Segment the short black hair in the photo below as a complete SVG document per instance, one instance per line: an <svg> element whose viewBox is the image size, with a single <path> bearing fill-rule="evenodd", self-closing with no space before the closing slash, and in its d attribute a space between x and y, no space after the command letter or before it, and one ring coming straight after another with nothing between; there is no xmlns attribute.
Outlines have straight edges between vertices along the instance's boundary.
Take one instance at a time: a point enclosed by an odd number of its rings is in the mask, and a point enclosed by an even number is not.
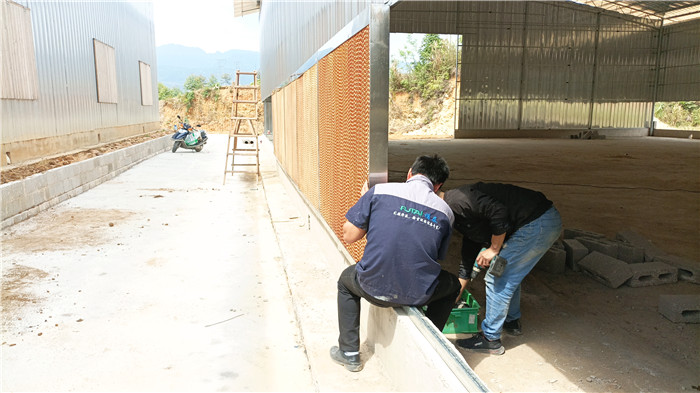
<svg viewBox="0 0 700 393"><path fill-rule="evenodd" d="M413 175L421 174L427 177L432 182L434 186L445 182L449 176L449 168L445 159L436 154L432 156L425 155L417 157L411 168L411 171Z"/></svg>

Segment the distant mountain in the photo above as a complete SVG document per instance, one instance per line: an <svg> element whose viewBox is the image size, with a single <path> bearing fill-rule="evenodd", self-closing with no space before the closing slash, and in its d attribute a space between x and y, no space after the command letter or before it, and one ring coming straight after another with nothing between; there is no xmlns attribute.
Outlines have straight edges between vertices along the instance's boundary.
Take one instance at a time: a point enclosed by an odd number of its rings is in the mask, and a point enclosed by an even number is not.
<svg viewBox="0 0 700 393"><path fill-rule="evenodd" d="M189 75L202 75L208 80L212 74L220 80L223 74L228 73L235 82L235 70L248 71L254 71L259 70L259 52L240 50L233 50L211 54L206 53L202 49L174 44L169 44L156 47L157 57L157 70L158 82L170 87L176 87L183 89L184 82ZM245 83L250 82L250 76L241 81Z"/></svg>

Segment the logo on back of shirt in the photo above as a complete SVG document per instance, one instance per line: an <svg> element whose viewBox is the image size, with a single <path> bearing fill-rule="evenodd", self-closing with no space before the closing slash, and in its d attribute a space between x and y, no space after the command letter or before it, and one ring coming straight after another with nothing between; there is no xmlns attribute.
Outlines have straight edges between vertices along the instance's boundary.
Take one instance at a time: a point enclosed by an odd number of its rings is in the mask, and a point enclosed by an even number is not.
<svg viewBox="0 0 700 393"><path fill-rule="evenodd" d="M399 210L413 215L421 217L434 223L437 223L437 216L431 216L430 213L426 212L413 208L409 208L403 205L402 205Z"/></svg>

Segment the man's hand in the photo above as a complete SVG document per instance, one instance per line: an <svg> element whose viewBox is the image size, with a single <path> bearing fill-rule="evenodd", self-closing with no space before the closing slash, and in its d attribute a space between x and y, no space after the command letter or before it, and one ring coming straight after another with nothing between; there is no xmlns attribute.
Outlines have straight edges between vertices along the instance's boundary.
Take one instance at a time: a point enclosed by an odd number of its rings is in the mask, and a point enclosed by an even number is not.
<svg viewBox="0 0 700 393"><path fill-rule="evenodd" d="M459 303L459 302L461 299L463 291L465 290L469 282L469 279L458 278L461 285L461 288L458 295L457 299L455 300L455 304Z"/></svg>
<svg viewBox="0 0 700 393"><path fill-rule="evenodd" d="M491 261L498 253L491 249L492 248L487 248L480 252L476 259L477 263L481 268L485 268L489 266Z"/></svg>
<svg viewBox="0 0 700 393"><path fill-rule="evenodd" d="M363 196L369 189L367 180L363 185L363 186L361 190L361 196Z"/></svg>

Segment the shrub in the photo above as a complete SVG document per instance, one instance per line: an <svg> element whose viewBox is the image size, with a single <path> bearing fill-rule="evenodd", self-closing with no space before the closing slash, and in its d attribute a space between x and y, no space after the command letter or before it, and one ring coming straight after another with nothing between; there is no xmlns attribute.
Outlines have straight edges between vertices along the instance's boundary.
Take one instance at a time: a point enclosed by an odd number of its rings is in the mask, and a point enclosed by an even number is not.
<svg viewBox="0 0 700 393"><path fill-rule="evenodd" d="M400 51L401 61L393 61L390 70L390 88L391 92L402 91L415 93L425 100L437 97L444 93L450 78L455 74L456 58L456 50L455 45L435 34L426 34L419 48L413 39L409 37L406 49Z"/></svg>
<svg viewBox="0 0 700 393"><path fill-rule="evenodd" d="M687 129L696 129L700 128L700 101L683 101L679 102L665 102L657 103L655 110L655 116L663 122L668 124L676 128Z"/></svg>
<svg viewBox="0 0 700 393"><path fill-rule="evenodd" d="M163 84L162 83L158 83L158 99L161 100L165 100L179 96L182 92L177 88L169 88Z"/></svg>
<svg viewBox="0 0 700 393"><path fill-rule="evenodd" d="M191 92L202 89L206 81L204 77L200 75L191 75L186 78L185 84L184 82L184 87L186 91Z"/></svg>

